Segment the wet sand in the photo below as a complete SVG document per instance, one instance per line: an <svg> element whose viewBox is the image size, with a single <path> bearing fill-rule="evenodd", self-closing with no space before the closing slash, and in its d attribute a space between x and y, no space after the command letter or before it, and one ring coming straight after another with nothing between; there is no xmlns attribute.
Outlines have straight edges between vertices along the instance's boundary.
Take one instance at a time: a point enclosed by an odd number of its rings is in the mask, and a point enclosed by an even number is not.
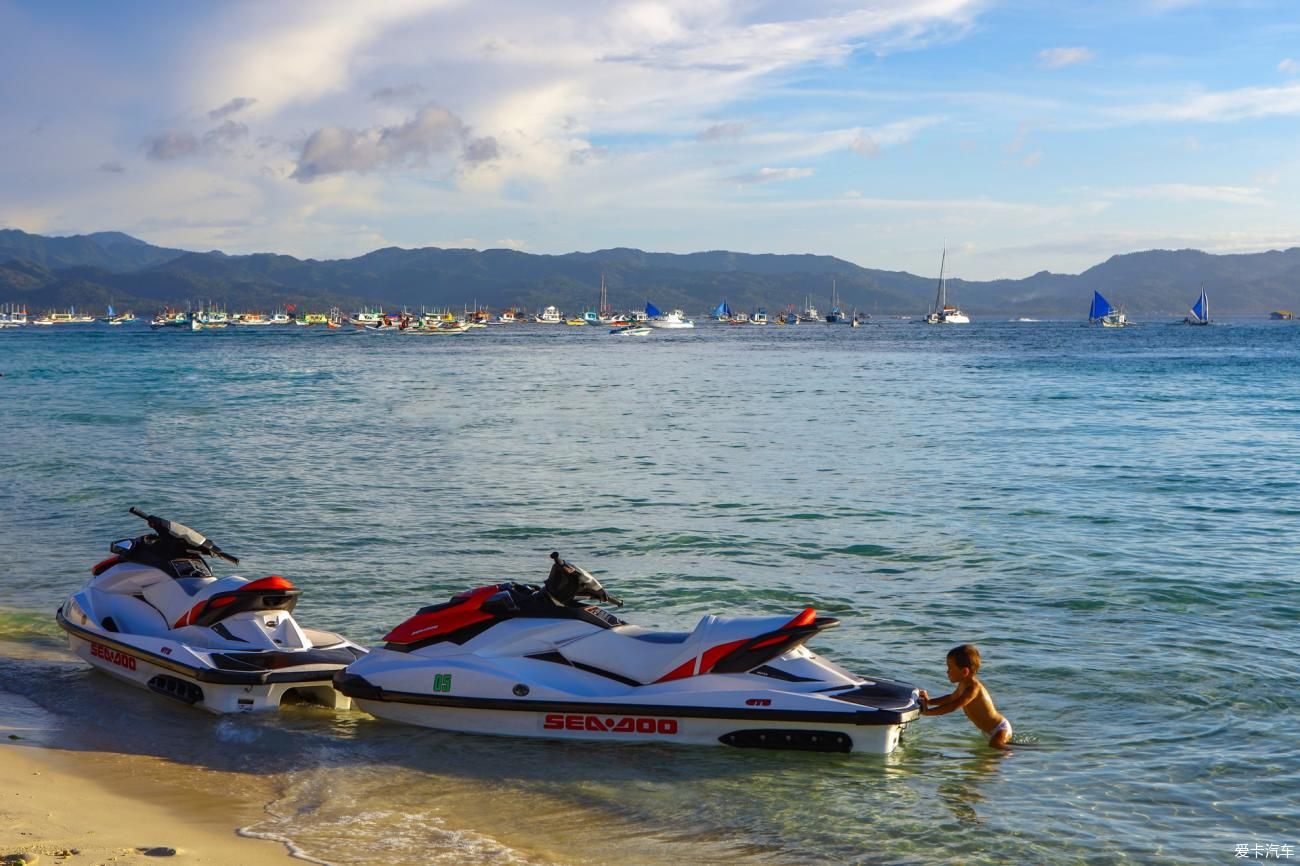
<svg viewBox="0 0 1300 866"><path fill-rule="evenodd" d="M48 742L48 731L32 732L20 725L7 724L10 694L0 691L0 852L0 860L18 854L36 855L38 864L113 864L120 866L139 864L302 864L278 842L241 837L237 830L262 818L263 791L248 789L247 777L207 778L198 786L191 772L161 759L147 756L69 750Z"/></svg>

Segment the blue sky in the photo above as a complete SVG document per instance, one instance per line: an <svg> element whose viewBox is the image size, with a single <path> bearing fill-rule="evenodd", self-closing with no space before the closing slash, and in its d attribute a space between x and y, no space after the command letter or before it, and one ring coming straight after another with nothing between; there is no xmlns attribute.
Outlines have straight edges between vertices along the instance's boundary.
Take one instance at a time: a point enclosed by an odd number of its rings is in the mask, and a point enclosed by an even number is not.
<svg viewBox="0 0 1300 866"><path fill-rule="evenodd" d="M972 279L1026 276L1039 270L1076 273L1115 254L1159 247L1248 252L1300 245L1300 7L1291 0L1070 2L963 0L597 2L557 0L108 4L0 1L0 225L48 235L120 229L157 245L340 259L385 246L508 247L541 254L624 246L671 252L706 250L830 254L870 267L934 274L946 242L951 275Z"/></svg>

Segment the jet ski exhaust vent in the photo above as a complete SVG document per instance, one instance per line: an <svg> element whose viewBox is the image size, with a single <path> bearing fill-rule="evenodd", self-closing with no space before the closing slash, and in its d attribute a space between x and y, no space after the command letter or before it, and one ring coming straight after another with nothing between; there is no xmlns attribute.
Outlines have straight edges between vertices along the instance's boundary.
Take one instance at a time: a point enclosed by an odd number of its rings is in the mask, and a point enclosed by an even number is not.
<svg viewBox="0 0 1300 866"><path fill-rule="evenodd" d="M155 692L190 705L196 704L204 699L203 691L196 685L174 677L159 675L149 680L148 687Z"/></svg>
<svg viewBox="0 0 1300 866"><path fill-rule="evenodd" d="M852 748L852 739L846 734L836 732L787 729L736 730L720 736L719 741L726 745L743 748L824 752L850 752Z"/></svg>

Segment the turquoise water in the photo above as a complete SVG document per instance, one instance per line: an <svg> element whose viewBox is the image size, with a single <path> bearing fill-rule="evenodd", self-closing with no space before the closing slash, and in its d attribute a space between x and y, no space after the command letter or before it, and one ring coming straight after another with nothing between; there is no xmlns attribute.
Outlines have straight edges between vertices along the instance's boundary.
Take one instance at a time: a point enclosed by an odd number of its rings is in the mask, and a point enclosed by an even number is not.
<svg viewBox="0 0 1300 866"><path fill-rule="evenodd" d="M261 831L334 863L645 862L934 864L1230 863L1237 844L1300 844L1300 777L1294 733L1300 720L1300 471L1300 332L1293 323L1239 322L1201 329L1153 323L1116 332L1047 321L929 328L893 321L864 327L711 327L630 341L594 328L505 327L444 339L320 331L166 333L107 327L0 332L0 634L43 650L0 669L0 685L47 709L87 746L162 754L184 764L261 773L276 789ZM416 609L470 585L543 579L551 549L589 568L628 603L623 618L645 625L689 629L702 613L792 613L809 604L844 621L812 647L846 665L945 692L944 654L954 643L975 642L985 655L984 682L1017 730L1011 755L993 753L961 715L921 719L888 759L541 742L446 734L304 709L269 718L216 719L116 684L59 655L51 613L116 539L142 531L129 505L189 523L241 558L242 575L284 574L304 589L298 619L371 643Z"/></svg>

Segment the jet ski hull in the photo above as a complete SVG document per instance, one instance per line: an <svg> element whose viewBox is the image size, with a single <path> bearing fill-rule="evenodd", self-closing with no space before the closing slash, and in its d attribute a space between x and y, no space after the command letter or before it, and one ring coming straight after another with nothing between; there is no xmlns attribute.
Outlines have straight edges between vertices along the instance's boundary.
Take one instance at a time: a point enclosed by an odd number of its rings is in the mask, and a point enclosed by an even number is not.
<svg viewBox="0 0 1300 866"><path fill-rule="evenodd" d="M299 652L243 653L197 648L168 639L112 633L96 627L93 620L78 615L75 603L69 601L67 610L77 621L70 620L61 607L55 618L67 634L71 651L93 667L121 681L217 714L276 711L286 697L292 695L332 709L350 709L352 700L333 689L332 675L363 653L345 641L334 647L318 648Z"/></svg>
<svg viewBox="0 0 1300 866"><path fill-rule="evenodd" d="M482 697L471 694L445 695L381 688L354 671L366 667L362 662L335 677L335 688L352 697L359 709L383 719L449 731L557 739L656 743L884 754L894 751L907 724L920 714L910 698L898 709L879 709L819 694L782 692L752 681L763 678L743 675L698 678L689 689L644 688L612 696L558 695L545 688L531 689L521 682L503 691L512 697ZM457 671L448 680L475 686L475 678L466 670L443 664L438 669ZM479 684L500 683L501 677L490 675L479 679ZM513 697L521 692L541 698ZM440 686L435 676L432 688Z"/></svg>

